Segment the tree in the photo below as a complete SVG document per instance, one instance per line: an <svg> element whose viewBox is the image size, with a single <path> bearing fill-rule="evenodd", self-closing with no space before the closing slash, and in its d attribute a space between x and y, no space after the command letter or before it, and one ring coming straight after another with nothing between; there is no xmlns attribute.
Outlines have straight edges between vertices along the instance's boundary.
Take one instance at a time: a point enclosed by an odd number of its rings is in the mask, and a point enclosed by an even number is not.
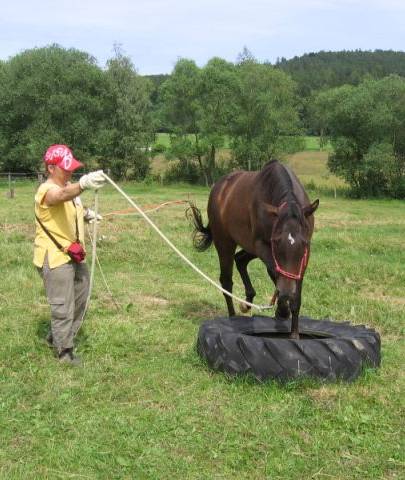
<svg viewBox="0 0 405 480"><path fill-rule="evenodd" d="M115 57L108 60L105 75L106 82L105 103L105 116L97 136L97 143L101 156L99 161L103 168L110 168L114 176L119 178L126 177L141 179L145 177L150 167L148 152L153 141L154 126L152 121L150 95L152 88L150 81L138 75L129 57L124 55L119 46L115 46Z"/></svg>
<svg viewBox="0 0 405 480"><path fill-rule="evenodd" d="M177 63L171 76L162 86L160 98L162 105L162 120L172 133L172 146L178 149L181 144L181 158L186 173L190 167L189 162L197 162L208 186L212 184L219 171L216 161L216 152L230 138L236 166L249 169L258 168L280 151L288 151L296 142L297 136L300 132L296 97L293 83L285 73L276 70L270 66L257 63L246 49L239 57L241 64L235 65L219 58L213 58L200 70L192 60L181 59ZM169 153L170 157L175 153L173 149Z"/></svg>
<svg viewBox="0 0 405 480"><path fill-rule="evenodd" d="M201 134L200 149L204 154L204 160L200 162L202 166L207 184L212 184L216 173L216 155L217 149L224 146L229 129L229 125L235 114L234 92L237 86L237 79L235 67L234 65L220 58L213 57L201 71L199 90L200 112L200 118L198 122Z"/></svg>
<svg viewBox="0 0 405 480"><path fill-rule="evenodd" d="M194 134L199 132L198 122L200 117L200 105L198 97L198 90L200 79L200 70L193 60L185 59L180 59L176 64L172 73L168 79L161 85L160 95L161 115L170 133L178 135L190 134Z"/></svg>
<svg viewBox="0 0 405 480"><path fill-rule="evenodd" d="M249 170L261 168L264 163L272 158L286 148L285 141L289 138L293 139L300 134L300 124L298 114L298 100L295 93L295 84L288 75L266 64L260 64L249 55L244 54L241 62L236 67L237 79L236 88L234 93L235 111L229 126L233 152L235 162L238 166Z"/></svg>
<svg viewBox="0 0 405 480"><path fill-rule="evenodd" d="M207 186L212 184L215 178L217 169L216 160L216 150L224 145L228 126L233 109L233 99L235 80L235 70L234 65L219 58L212 58L202 70L191 60L181 59L176 63L173 73L163 86L161 91L162 113L163 120L172 133L171 148L168 153L169 157L177 156L187 177L190 177L191 171L194 167L191 163L197 163L200 174L204 179Z"/></svg>
<svg viewBox="0 0 405 480"><path fill-rule="evenodd" d="M357 195L378 195L405 196L405 80L397 76L391 76L380 80L366 80L356 87L352 86L344 86L319 93L314 100L313 111L319 123L330 139L335 152L329 156L328 165L331 171L342 177L351 185L353 193Z"/></svg>
<svg viewBox="0 0 405 480"><path fill-rule="evenodd" d="M201 72L193 60L185 59L179 59L171 75L162 85L159 93L160 115L161 121L169 132L171 137L171 145L167 153L169 159L177 158L181 164L176 171L179 175L179 179L188 180L195 177L195 168L194 163L198 162L199 168L203 173L202 155L200 135L201 103L199 97L200 78Z"/></svg>
<svg viewBox="0 0 405 480"><path fill-rule="evenodd" d="M218 173L216 155L218 148L224 146L229 125L234 109L234 94L236 86L235 65L218 58L212 58L202 69L198 68L194 62L186 59L182 59L178 61L170 78L166 81L161 90L162 114L163 123L171 130L171 148L168 153L169 158L178 157L186 177L190 178L191 173L195 177L195 163L207 186L213 183Z"/></svg>
<svg viewBox="0 0 405 480"><path fill-rule="evenodd" d="M104 89L104 80L102 71L96 64L95 59L86 53L73 49L66 50L55 44L49 47L27 50L3 63L0 68L0 143L3 170L16 171L35 171L40 167L42 156L47 146L54 143L64 143L72 147L78 158L86 163L94 156L94 138L100 121L104 115L101 96Z"/></svg>

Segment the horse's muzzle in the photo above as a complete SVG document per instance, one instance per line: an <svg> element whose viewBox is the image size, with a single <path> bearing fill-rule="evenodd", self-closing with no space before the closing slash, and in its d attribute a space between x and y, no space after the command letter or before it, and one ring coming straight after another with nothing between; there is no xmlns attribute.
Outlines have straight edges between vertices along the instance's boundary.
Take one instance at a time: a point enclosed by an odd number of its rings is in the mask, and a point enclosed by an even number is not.
<svg viewBox="0 0 405 480"><path fill-rule="evenodd" d="M278 297L280 301L282 299L289 300L296 296L297 288L297 281L292 279L290 279L280 275L277 280L276 287L278 291Z"/></svg>

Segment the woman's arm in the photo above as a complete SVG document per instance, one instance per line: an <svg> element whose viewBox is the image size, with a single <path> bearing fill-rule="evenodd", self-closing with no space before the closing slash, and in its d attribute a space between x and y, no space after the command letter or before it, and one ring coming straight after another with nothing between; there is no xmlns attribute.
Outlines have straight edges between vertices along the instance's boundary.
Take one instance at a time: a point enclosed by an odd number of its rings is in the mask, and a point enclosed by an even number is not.
<svg viewBox="0 0 405 480"><path fill-rule="evenodd" d="M58 204L64 202L71 200L76 197L79 196L82 191L79 182L71 184L64 186L66 187L55 188L51 188L46 194L44 198L43 203L48 206L53 206Z"/></svg>
<svg viewBox="0 0 405 480"><path fill-rule="evenodd" d="M57 189L52 189L47 192L44 198L44 203L48 206L52 206L71 200L79 195L84 189L92 189L96 190L100 188L104 185L106 180L102 170L98 170L84 175L80 178L78 182L61 187Z"/></svg>

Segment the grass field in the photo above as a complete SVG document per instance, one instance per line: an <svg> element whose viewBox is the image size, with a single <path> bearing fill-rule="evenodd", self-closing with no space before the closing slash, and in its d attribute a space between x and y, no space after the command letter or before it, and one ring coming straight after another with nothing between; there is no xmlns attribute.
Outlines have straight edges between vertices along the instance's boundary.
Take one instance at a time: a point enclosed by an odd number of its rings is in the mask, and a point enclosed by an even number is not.
<svg viewBox="0 0 405 480"><path fill-rule="evenodd" d="M319 137L313 136L305 136L305 151L328 151L331 149L330 144L326 145L322 150L320 146L320 141ZM166 147L170 147L170 138L169 134L165 133L158 133L156 136L156 144L160 144ZM229 148L228 144L224 147Z"/></svg>
<svg viewBox="0 0 405 480"><path fill-rule="evenodd" d="M322 191L323 193L330 194L334 196L339 196L346 193L348 189L347 184L341 179L330 173L327 167L328 151L303 151L287 156L285 161L299 177L304 186L309 190Z"/></svg>
<svg viewBox="0 0 405 480"><path fill-rule="evenodd" d="M327 167L328 156L331 150L330 143L324 149L320 149L319 142L319 137L305 137L307 150L286 156L281 160L290 166L297 174L306 188L310 190L320 190L335 196L342 195L348 188L343 180L330 173ZM167 160L164 154L159 154L154 157L151 162L151 170L153 175L163 178L167 170L172 163ZM220 149L217 155L217 162L221 165L228 164L230 156L230 149ZM168 134L158 134L158 142L163 144L167 147L170 142Z"/></svg>
<svg viewBox="0 0 405 480"><path fill-rule="evenodd" d="M195 352L195 343L200 321L225 313L223 297L176 258L142 219L135 216L107 217L100 226L99 259L110 287L120 307L116 310L97 272L92 303L77 345L85 366L75 369L57 364L44 342L50 315L39 276L32 265L34 183L17 183L15 200L5 198L5 187L0 190L1 285L0 292L0 479L397 479L404 478L404 385L403 338L405 322L405 222L403 201L353 201L320 193L320 206L317 212L312 254L304 285L302 314L368 325L378 330L382 338L382 366L376 371L367 370L355 383L326 384L308 380L281 385L276 383L259 384L247 378L234 380L208 370ZM191 247L190 229L184 218L184 206L170 206L151 215L158 225L182 251L214 278L219 274L215 250L197 254ZM209 192L205 188L185 186L164 187L124 184L122 188L142 205L158 204L164 201L192 198L204 210ZM250 269L258 295L257 303L267 302L273 291L262 265L256 261ZM103 214L129 206L110 186L100 192L100 207ZM241 280L235 275L235 293L242 294ZM84 195L86 203L92 202L92 194Z"/></svg>

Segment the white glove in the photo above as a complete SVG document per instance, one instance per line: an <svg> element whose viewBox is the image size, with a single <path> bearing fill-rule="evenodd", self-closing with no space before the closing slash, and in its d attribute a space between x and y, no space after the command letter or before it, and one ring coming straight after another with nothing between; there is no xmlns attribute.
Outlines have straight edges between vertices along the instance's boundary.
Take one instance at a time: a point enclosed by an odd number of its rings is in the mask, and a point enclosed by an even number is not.
<svg viewBox="0 0 405 480"><path fill-rule="evenodd" d="M97 171L88 173L88 174L82 176L79 180L80 187L82 190L89 189L97 190L103 186L104 186L106 180L103 174L103 170L99 170Z"/></svg>
<svg viewBox="0 0 405 480"><path fill-rule="evenodd" d="M102 220L102 216L99 214L96 215L94 211L89 208L88 207L85 211L84 216L84 220L90 224L96 221L98 222Z"/></svg>

